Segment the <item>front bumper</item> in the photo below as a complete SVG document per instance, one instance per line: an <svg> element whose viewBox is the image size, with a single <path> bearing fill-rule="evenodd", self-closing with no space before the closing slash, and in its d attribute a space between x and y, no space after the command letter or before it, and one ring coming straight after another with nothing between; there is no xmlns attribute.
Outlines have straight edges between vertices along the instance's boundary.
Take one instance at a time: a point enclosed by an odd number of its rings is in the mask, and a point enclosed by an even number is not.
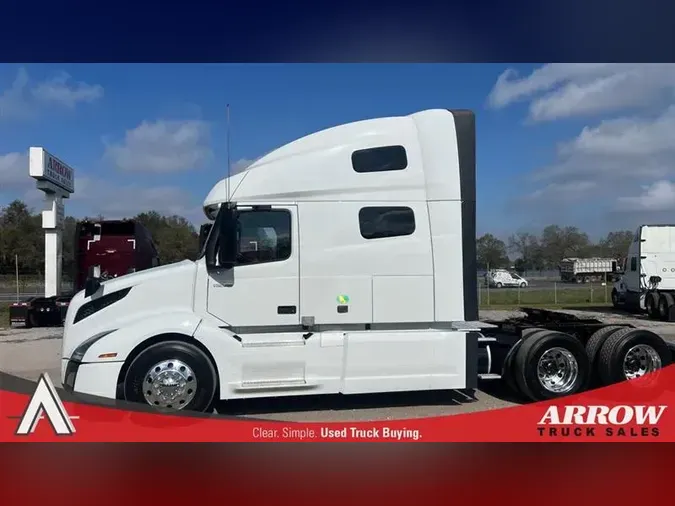
<svg viewBox="0 0 675 506"><path fill-rule="evenodd" d="M118 379L124 362L116 362L84 363L76 360L64 359L62 361L61 373L63 388L69 392L97 396L110 399L116 399Z"/></svg>

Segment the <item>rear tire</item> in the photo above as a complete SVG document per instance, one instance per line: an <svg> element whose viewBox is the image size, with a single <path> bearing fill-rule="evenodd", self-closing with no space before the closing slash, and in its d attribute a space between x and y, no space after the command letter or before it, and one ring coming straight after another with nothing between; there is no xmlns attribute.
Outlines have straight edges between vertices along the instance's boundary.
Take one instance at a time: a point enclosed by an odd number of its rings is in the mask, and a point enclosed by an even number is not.
<svg viewBox="0 0 675 506"><path fill-rule="evenodd" d="M649 372L655 372L669 365L672 360L672 353L664 340L652 332L643 329L625 328L614 333L606 340L601 349L598 360L598 368L601 381L606 386L630 379L640 377Z"/></svg>
<svg viewBox="0 0 675 506"><path fill-rule="evenodd" d="M502 288L503 286L501 282L497 282L499 283L496 283L495 287L498 288Z"/></svg>
<svg viewBox="0 0 675 506"><path fill-rule="evenodd" d="M647 293L645 297L645 307L647 314L650 319L658 319L658 311L657 302L656 298L653 293Z"/></svg>
<svg viewBox="0 0 675 506"><path fill-rule="evenodd" d="M537 334L523 342L515 357L514 366L516 381L521 392L534 401L539 401L555 399L581 392L587 387L591 376L591 369L586 350L579 340L567 334L553 331L546 331Z"/></svg>
<svg viewBox="0 0 675 506"><path fill-rule="evenodd" d="M131 363L124 379L124 396L127 401L145 404L163 411L182 410L201 412L206 412L212 409L217 389L217 373L208 356L197 347L180 341L168 341L152 345L141 352Z"/></svg>
<svg viewBox="0 0 675 506"><path fill-rule="evenodd" d="M512 392L516 394L520 394L516 381L515 376L516 376L515 371L513 364L515 355L522 344L523 340L519 340L513 347L509 354L507 355L503 365L502 372L502 377L508 387Z"/></svg>
<svg viewBox="0 0 675 506"><path fill-rule="evenodd" d="M25 323L25 328L29 329L35 327L39 327L40 322L38 318L34 312L30 310L26 316Z"/></svg>
<svg viewBox="0 0 675 506"><path fill-rule="evenodd" d="M621 326L608 326L600 329L593 333L586 344L586 351L591 369L591 382L594 386L600 384L599 374L597 366L599 353L606 340L614 333L624 328Z"/></svg>
<svg viewBox="0 0 675 506"><path fill-rule="evenodd" d="M520 340L516 342L506 356L502 369L502 377L511 391L518 396L529 400L529 395L521 391L516 380L517 372L514 364L515 362L515 358L520 348L525 341L537 335L547 331L546 329L534 328L523 330Z"/></svg>
<svg viewBox="0 0 675 506"><path fill-rule="evenodd" d="M670 293L664 293L659 296L658 302L658 316L660 321L669 322L670 310L673 305L675 301Z"/></svg>

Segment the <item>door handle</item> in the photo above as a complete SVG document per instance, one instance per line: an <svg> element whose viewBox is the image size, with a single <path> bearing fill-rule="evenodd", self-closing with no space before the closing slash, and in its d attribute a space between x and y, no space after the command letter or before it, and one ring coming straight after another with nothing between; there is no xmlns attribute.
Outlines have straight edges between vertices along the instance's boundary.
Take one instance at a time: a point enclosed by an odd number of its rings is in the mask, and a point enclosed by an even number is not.
<svg viewBox="0 0 675 506"><path fill-rule="evenodd" d="M294 304L293 306L278 306L277 311L278 314L296 314L297 310L297 308Z"/></svg>

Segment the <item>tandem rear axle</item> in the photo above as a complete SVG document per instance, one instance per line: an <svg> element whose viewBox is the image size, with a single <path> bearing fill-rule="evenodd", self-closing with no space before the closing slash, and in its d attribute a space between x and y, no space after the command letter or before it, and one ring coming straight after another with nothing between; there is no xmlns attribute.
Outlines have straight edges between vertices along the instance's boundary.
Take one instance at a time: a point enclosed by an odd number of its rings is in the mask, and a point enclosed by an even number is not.
<svg viewBox="0 0 675 506"><path fill-rule="evenodd" d="M535 308L522 308L523 316L500 321L485 321L490 327L483 329L479 341L479 377L484 380L503 379L514 392L527 399L537 401L553 399L581 392L590 388L610 385L622 381L638 378L669 365L675 352L675 345L667 342L655 333L629 324L608 324L593 318L581 318L567 313Z"/></svg>

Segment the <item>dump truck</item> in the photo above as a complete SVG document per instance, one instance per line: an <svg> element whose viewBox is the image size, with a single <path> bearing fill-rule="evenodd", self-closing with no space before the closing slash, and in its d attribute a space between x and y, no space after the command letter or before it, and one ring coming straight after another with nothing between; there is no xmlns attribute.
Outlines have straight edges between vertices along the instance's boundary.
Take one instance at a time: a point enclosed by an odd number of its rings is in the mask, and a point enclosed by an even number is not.
<svg viewBox="0 0 675 506"><path fill-rule="evenodd" d="M561 261L559 265L559 269L561 280L565 282L583 283L614 282L620 277L619 263L617 259L605 258L566 258Z"/></svg>

